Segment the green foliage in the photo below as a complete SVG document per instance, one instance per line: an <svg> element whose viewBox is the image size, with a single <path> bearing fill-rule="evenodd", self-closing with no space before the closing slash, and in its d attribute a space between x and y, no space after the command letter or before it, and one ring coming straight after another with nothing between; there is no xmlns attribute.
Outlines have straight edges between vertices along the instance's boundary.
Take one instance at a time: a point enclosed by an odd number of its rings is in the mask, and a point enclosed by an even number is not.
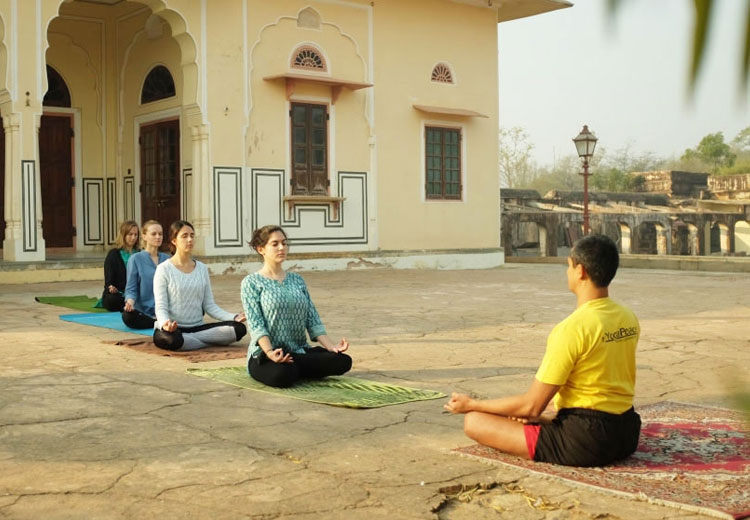
<svg viewBox="0 0 750 520"><path fill-rule="evenodd" d="M739 154L743 152L750 152L750 126L740 131L734 138L731 142L730 146L735 153Z"/></svg>
<svg viewBox="0 0 750 520"><path fill-rule="evenodd" d="M717 172L723 167L732 167L736 159L736 154L732 152L730 146L724 142L724 137L722 132L717 132L703 137L695 149L688 148L680 159L687 162L698 160L711 166L710 170L713 174Z"/></svg>
<svg viewBox="0 0 750 520"><path fill-rule="evenodd" d="M745 174L750 173L750 153L748 153L739 157L731 167L723 167L715 174L720 175L732 175Z"/></svg>
<svg viewBox="0 0 750 520"><path fill-rule="evenodd" d="M580 159L576 156L568 155L559 160L551 167L546 167L538 168L535 176L533 180L527 187L538 190L542 195L551 190L581 190L583 187L583 177L578 173L582 171Z"/></svg>
<svg viewBox="0 0 750 520"><path fill-rule="evenodd" d="M598 191L621 192L629 192L636 191L637 187L641 185L643 181L643 177L635 175L631 175L627 172L616 168L608 168L600 170L590 178L592 188Z"/></svg>

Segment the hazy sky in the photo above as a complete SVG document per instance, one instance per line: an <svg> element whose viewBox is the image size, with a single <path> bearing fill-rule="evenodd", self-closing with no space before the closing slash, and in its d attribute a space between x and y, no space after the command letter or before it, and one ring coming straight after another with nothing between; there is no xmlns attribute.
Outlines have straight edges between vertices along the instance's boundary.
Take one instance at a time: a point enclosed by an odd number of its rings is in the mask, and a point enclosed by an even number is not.
<svg viewBox="0 0 750 520"><path fill-rule="evenodd" d="M739 91L741 53L746 3L738 0L721 0L717 2L702 71L692 98L688 95L688 75L693 25L693 0L629 0L622 3L614 18L609 19L605 0L573 0L573 7L532 17L499 24L500 122L501 127L521 126L528 132L535 147L532 155L539 164L552 164L554 159L576 153L572 140L586 123L599 139L598 144L612 151L630 144L635 152L651 151L661 157L680 156L686 148L695 146L705 134L723 131L727 143L742 129L750 125L750 107Z"/></svg>

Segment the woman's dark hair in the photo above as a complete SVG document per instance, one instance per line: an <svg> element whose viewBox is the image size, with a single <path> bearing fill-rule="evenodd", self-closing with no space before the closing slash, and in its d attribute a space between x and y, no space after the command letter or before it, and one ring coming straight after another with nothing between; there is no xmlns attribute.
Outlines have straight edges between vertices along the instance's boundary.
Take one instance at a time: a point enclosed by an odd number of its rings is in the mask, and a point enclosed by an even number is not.
<svg viewBox="0 0 750 520"><path fill-rule="evenodd" d="M194 226L190 222L183 220L177 220L171 224L170 229L170 238L168 244L169 249L171 254L175 254L176 250L176 246L171 242L178 237L180 231L183 227L188 226L195 231Z"/></svg>
<svg viewBox="0 0 750 520"><path fill-rule="evenodd" d="M275 232L281 232L286 239L287 236L283 228L277 225L268 225L257 229L253 233L252 238L249 244L259 255L258 248L265 246L268 242L271 235Z"/></svg>
<svg viewBox="0 0 750 520"><path fill-rule="evenodd" d="M589 278L597 287L602 288L608 287L615 275L619 265L619 256L617 245L608 237L604 235L590 235L576 241L571 251L570 256L574 266L581 264L585 269Z"/></svg>

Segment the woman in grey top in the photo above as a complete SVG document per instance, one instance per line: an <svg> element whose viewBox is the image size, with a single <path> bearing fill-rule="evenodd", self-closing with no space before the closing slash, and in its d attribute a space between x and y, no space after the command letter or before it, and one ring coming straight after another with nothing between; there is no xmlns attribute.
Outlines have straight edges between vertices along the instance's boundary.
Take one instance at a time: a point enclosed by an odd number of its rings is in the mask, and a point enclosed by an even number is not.
<svg viewBox="0 0 750 520"><path fill-rule="evenodd" d="M156 319L153 340L157 347L168 350L194 350L213 345L228 345L240 339L246 334L245 313L232 314L224 310L215 303L211 288L208 270L204 264L191 257L195 235L194 227L188 222L179 219L170 226L170 248L173 253L171 259L159 265L154 276L154 292ZM204 312L220 321L215 323L203 323Z"/></svg>

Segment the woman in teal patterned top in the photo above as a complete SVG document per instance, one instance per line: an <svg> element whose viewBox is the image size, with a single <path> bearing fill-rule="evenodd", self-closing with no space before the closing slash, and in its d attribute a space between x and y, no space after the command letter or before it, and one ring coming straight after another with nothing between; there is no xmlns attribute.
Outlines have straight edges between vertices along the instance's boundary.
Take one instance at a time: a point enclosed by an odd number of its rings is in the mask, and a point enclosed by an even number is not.
<svg viewBox="0 0 750 520"><path fill-rule="evenodd" d="M280 226L266 226L254 231L251 245L263 259L264 265L260 270L245 277L241 286L241 298L252 340L248 350L248 371L253 378L267 385L277 387L288 387L301 378L318 378L346 373L351 367L352 359L344 353L350 345L344 337L335 345L328 336L308 292L305 282L299 274L285 272L282 266L288 251L287 236ZM320 342L321 347L311 347L307 341L308 333L312 341Z"/></svg>

